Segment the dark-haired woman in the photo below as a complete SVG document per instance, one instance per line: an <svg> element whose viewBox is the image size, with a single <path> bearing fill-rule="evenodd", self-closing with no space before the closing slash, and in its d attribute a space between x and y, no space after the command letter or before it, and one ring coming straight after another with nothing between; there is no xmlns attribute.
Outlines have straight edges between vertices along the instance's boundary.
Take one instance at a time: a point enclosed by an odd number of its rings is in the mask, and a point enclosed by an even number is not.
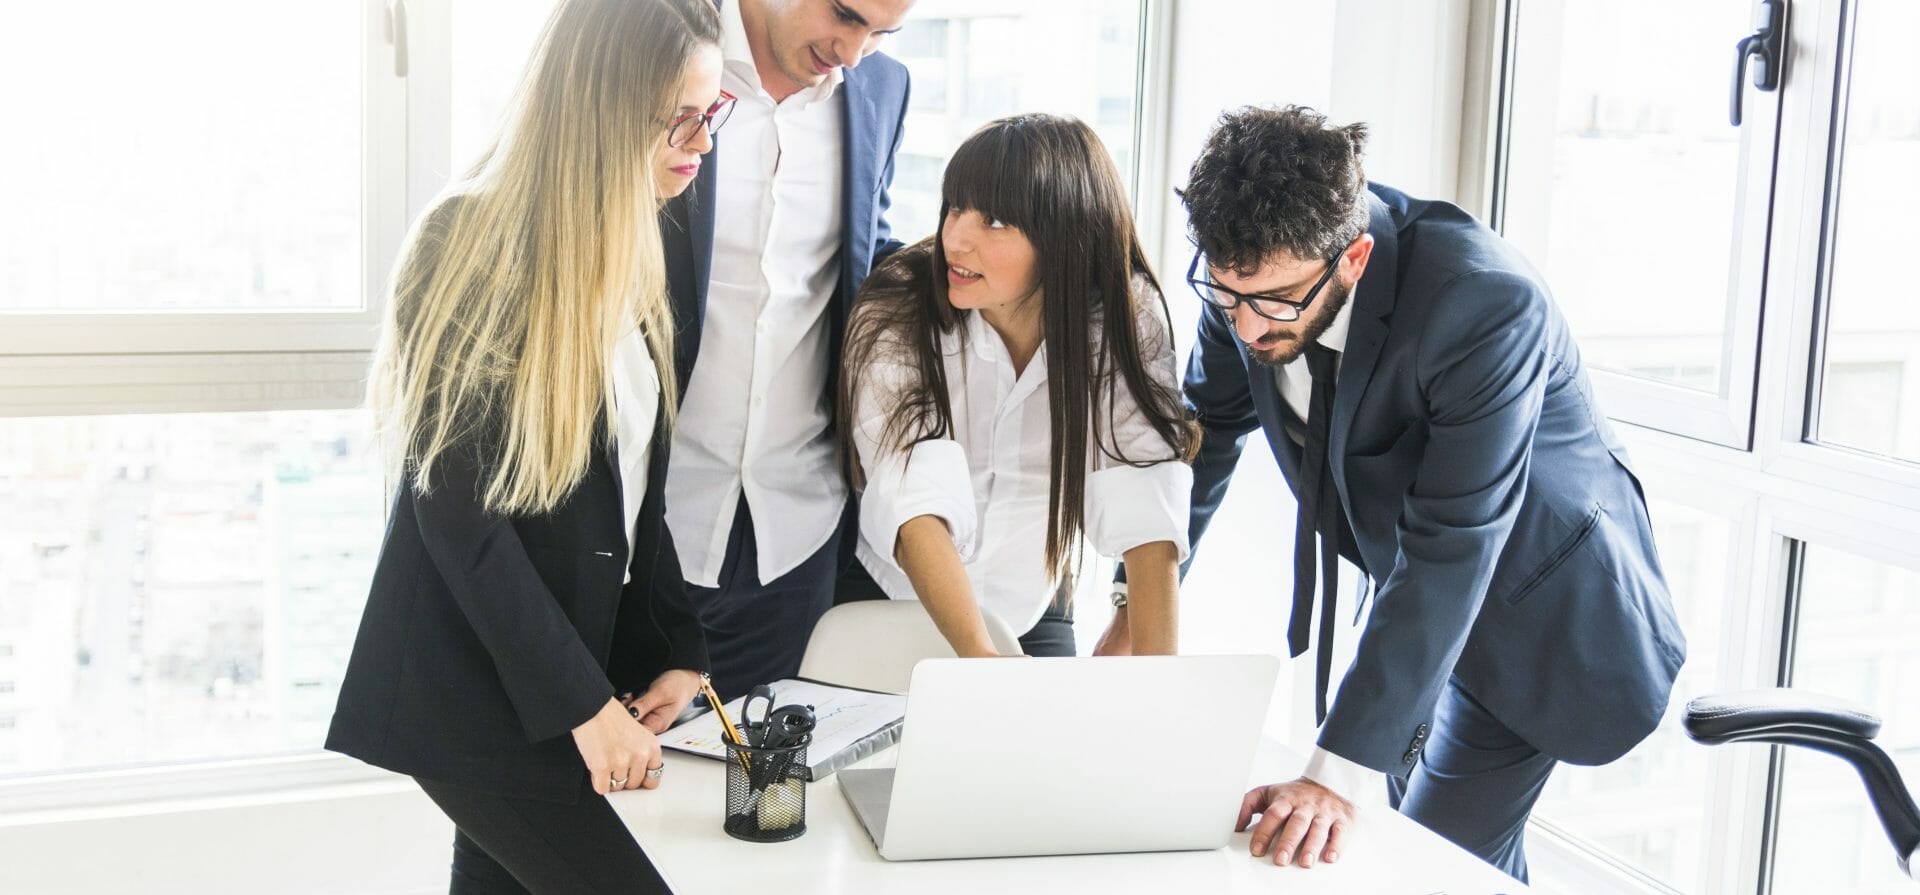
<svg viewBox="0 0 1920 895"><path fill-rule="evenodd" d="M959 656L996 656L982 616L989 613L1018 633L1025 655L1075 655L1071 622L1048 609L1056 591L1068 585L1084 545L1126 563L1130 604L1118 611L1096 654L1172 654L1177 646L1177 566L1186 556L1191 457L1198 439L1178 400L1166 306L1139 244L1116 167L1092 130L1077 120L1030 114L987 124L960 146L945 172L941 230L933 237L896 254L868 280L855 306L847 335L842 428L862 493L858 558L889 598L919 600Z"/></svg>

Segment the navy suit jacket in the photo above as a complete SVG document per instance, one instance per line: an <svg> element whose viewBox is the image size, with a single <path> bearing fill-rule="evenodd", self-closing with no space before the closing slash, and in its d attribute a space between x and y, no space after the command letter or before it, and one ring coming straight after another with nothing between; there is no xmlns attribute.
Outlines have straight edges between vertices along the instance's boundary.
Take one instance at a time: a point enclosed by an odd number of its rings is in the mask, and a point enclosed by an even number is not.
<svg viewBox="0 0 1920 895"><path fill-rule="evenodd" d="M830 373L823 398L831 408L837 399L842 336L852 300L874 264L903 244L893 239L885 215L890 205L889 191L908 107L909 77L905 66L880 52L845 70L836 97L844 117L843 183L845 208L839 282L830 307ZM682 398L697 360L705 315L714 245L717 173L726 160L724 129L689 189L668 203L660 218L671 301L678 329L676 339L676 369Z"/></svg>
<svg viewBox="0 0 1920 895"><path fill-rule="evenodd" d="M1377 184L1370 187L1372 255L1356 290L1330 427L1330 465L1355 540L1349 545L1377 587L1374 607L1320 734L1323 749L1394 776L1410 772L1449 675L1505 725L1550 756L1582 765L1611 762L1645 737L1662 718L1685 649L1653 543L1643 494L1620 443L1595 404L1576 346L1540 275L1510 245L1454 205L1417 200ZM1246 434L1259 426L1297 495L1300 449L1284 434L1293 414L1278 394L1271 369L1253 363L1223 312L1207 308L1184 382L1205 431L1195 464L1191 533L1196 543L1222 498Z"/></svg>

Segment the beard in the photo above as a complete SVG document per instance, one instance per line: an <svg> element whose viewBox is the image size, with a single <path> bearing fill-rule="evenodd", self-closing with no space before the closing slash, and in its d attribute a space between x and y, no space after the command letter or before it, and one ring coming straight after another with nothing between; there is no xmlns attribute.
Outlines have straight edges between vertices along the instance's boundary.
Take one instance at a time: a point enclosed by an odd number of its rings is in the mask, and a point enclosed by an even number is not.
<svg viewBox="0 0 1920 895"><path fill-rule="evenodd" d="M1309 310L1309 316L1301 330L1295 333L1281 333L1281 340L1273 349L1259 350L1250 345L1246 346L1247 353L1260 365L1276 369L1285 366L1300 357L1306 349L1329 329L1340 311L1348 302L1352 289L1335 278L1327 283L1321 296Z"/></svg>

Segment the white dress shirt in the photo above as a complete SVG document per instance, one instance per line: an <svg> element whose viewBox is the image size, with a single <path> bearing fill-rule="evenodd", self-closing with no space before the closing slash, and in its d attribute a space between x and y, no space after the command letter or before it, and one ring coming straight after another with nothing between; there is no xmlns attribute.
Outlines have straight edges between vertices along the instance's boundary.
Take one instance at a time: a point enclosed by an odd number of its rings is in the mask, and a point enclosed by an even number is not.
<svg viewBox="0 0 1920 895"><path fill-rule="evenodd" d="M1275 383L1283 399L1303 425L1307 422L1312 390L1312 379L1304 352L1299 356L1274 372ZM1337 313L1327 330L1316 339L1317 343L1335 352L1336 372L1342 359L1349 329L1352 305L1350 300Z"/></svg>
<svg viewBox="0 0 1920 895"><path fill-rule="evenodd" d="M658 374L644 336L636 329L616 344L610 366L615 405L615 442L621 478L621 503L628 547L626 583L630 581L638 515L647 490L652 440L659 411L660 393Z"/></svg>
<svg viewBox="0 0 1920 895"><path fill-rule="evenodd" d="M940 517L951 531L980 609L1018 632L1028 631L1042 616L1056 589L1045 564L1052 443L1045 344L1017 375L1002 338L975 313L967 313L961 327L940 341L953 421L949 438L923 441L904 449L879 441L901 383L913 381L914 370L897 355L885 356L858 372L853 439L865 477L857 555L882 589L893 599L918 599L909 579L893 558L900 525L923 514ZM1114 558L1141 544L1170 540L1185 560L1192 472L1149 424L1124 383L1119 382L1110 410L1096 400L1093 413L1109 412L1108 424L1090 428L1085 486L1085 539L1096 552ZM1176 383L1171 340L1153 302L1142 302L1141 341L1150 376L1171 388ZM1139 468L1114 459L1098 447L1099 431L1130 461L1165 460Z"/></svg>
<svg viewBox="0 0 1920 895"><path fill-rule="evenodd" d="M715 238L703 333L675 435L667 480L667 518L687 581L698 586L717 587L740 496L752 507L760 583L770 582L793 569L824 545L838 525L847 497L837 461L827 384L830 353L828 308L838 283L844 215L843 170L844 123L836 95L841 73L776 103L760 82L740 18L738 2L723 3L723 88L739 97L716 150L717 195L695 198L715 203Z"/></svg>
<svg viewBox="0 0 1920 895"><path fill-rule="evenodd" d="M1354 803L1356 808L1384 800L1384 784L1382 774L1319 747L1314 747L1302 775ZM1312 379L1304 353L1274 372L1275 387L1303 426L1308 422L1312 388ZM1316 341L1336 353L1336 372L1343 358L1353 305L1350 301L1341 308L1328 328Z"/></svg>

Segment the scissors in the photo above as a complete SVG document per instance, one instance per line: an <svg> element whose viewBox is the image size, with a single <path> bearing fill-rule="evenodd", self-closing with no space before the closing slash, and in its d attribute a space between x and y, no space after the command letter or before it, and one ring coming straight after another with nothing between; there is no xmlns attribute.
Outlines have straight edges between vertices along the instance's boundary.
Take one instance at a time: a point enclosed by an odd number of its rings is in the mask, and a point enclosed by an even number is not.
<svg viewBox="0 0 1920 895"><path fill-rule="evenodd" d="M753 748L766 748L769 731L769 721L774 712L774 693L769 685L755 685L743 700L740 711L742 730ZM756 700L764 701L758 724L753 719L753 709Z"/></svg>
<svg viewBox="0 0 1920 895"><path fill-rule="evenodd" d="M773 710L765 722L766 726L762 738L761 748L784 748L801 745L809 741L816 722L812 706L791 704Z"/></svg>

